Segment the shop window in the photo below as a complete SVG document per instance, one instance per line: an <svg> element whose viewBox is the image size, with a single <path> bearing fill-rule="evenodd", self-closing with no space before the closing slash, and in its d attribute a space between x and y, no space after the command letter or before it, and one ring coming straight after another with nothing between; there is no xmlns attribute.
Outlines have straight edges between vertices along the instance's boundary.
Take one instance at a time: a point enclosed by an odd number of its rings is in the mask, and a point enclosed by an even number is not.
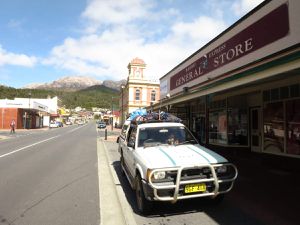
<svg viewBox="0 0 300 225"><path fill-rule="evenodd" d="M294 84L296 85L291 85L290 88L290 94L292 98L299 97L300 97L300 88L299 84Z"/></svg>
<svg viewBox="0 0 300 225"><path fill-rule="evenodd" d="M280 97L281 99L285 99L289 97L289 87L287 86L285 87L281 87L280 90Z"/></svg>
<svg viewBox="0 0 300 225"><path fill-rule="evenodd" d="M280 99L282 99L295 98L300 97L300 85L298 84L293 84L295 85L286 86L269 90L267 90L263 91L263 101L265 102L276 101Z"/></svg>
<svg viewBox="0 0 300 225"><path fill-rule="evenodd" d="M226 99L221 100L215 101L210 102L210 108L211 110L215 109L226 108Z"/></svg>
<svg viewBox="0 0 300 225"><path fill-rule="evenodd" d="M227 103L228 101L228 144L235 145L242 145L247 146L248 144L248 117L247 108L248 110L247 96L245 95L238 95L240 96L236 96L228 98Z"/></svg>
<svg viewBox="0 0 300 225"><path fill-rule="evenodd" d="M280 100L279 99L279 88L275 88L277 89L271 89L271 97L272 101Z"/></svg>
<svg viewBox="0 0 300 225"><path fill-rule="evenodd" d="M245 109L241 109L236 108L232 109L228 109L228 143L230 144L239 145L243 145L247 146L248 144L248 117L247 110Z"/></svg>
<svg viewBox="0 0 300 225"><path fill-rule="evenodd" d="M205 99L199 99L198 101L193 102L192 101L190 105L191 105L190 109L191 109L191 120L190 128L193 134L197 139L199 142L204 144L206 140L206 125L205 106Z"/></svg>
<svg viewBox="0 0 300 225"><path fill-rule="evenodd" d="M189 112L189 108L188 106L184 106L180 105L182 106L176 106L171 108L170 113L173 114L182 120L182 123L188 127L189 127L189 116L188 118Z"/></svg>
<svg viewBox="0 0 300 225"><path fill-rule="evenodd" d="M286 107L287 135L287 153L290 154L300 155L300 99L296 100L287 101L286 103Z"/></svg>
<svg viewBox="0 0 300 225"><path fill-rule="evenodd" d="M224 110L220 110L212 112L209 113L209 143L214 144L212 143L221 144L227 144L227 114L226 109L222 109Z"/></svg>
<svg viewBox="0 0 300 225"><path fill-rule="evenodd" d="M205 131L206 125L205 120L206 120L204 112L203 114L194 114L192 117L192 125L193 131L192 131L194 135L200 143L205 143Z"/></svg>
<svg viewBox="0 0 300 225"><path fill-rule="evenodd" d="M267 90L263 92L263 101L268 102L266 101L270 101L270 90Z"/></svg>
<svg viewBox="0 0 300 225"><path fill-rule="evenodd" d="M264 128L264 151L274 153L283 153L284 151L284 127L283 106L283 102L274 102L276 103L271 103L265 104L264 111L263 109L264 124L263 122Z"/></svg>

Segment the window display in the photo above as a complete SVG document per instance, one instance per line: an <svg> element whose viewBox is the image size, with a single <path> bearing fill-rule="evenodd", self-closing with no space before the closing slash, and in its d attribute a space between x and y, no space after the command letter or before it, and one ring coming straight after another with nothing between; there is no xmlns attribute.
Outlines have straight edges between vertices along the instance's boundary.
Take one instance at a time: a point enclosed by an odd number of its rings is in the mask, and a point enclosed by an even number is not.
<svg viewBox="0 0 300 225"><path fill-rule="evenodd" d="M300 155L300 99L296 99L298 100L294 100L288 101L286 102L286 106L287 136L287 153L289 154L293 154Z"/></svg>
<svg viewBox="0 0 300 225"><path fill-rule="evenodd" d="M225 109L223 110L222 110L211 112L209 114L209 143L226 144L227 144L227 114Z"/></svg>
<svg viewBox="0 0 300 225"><path fill-rule="evenodd" d="M199 142L203 144L206 143L206 119L205 112L206 108L205 103L205 98L200 98L196 100L198 101L191 102L190 107L191 118L190 120L191 122L190 127L193 134L197 139Z"/></svg>
<svg viewBox="0 0 300 225"><path fill-rule="evenodd" d="M276 102L272 103L266 103L263 111L264 123L263 122L264 130L264 151L268 152L279 153L283 153L284 151L284 123L283 106L283 102Z"/></svg>
<svg viewBox="0 0 300 225"><path fill-rule="evenodd" d="M245 95L240 95L236 96L228 97L228 144L233 145L240 145L247 146L248 144L248 115L247 111L248 107L247 100L247 96Z"/></svg>
<svg viewBox="0 0 300 225"><path fill-rule="evenodd" d="M228 109L228 143L230 144L243 145L247 146L248 144L248 117L247 110L245 109L240 109L236 108L234 109Z"/></svg>

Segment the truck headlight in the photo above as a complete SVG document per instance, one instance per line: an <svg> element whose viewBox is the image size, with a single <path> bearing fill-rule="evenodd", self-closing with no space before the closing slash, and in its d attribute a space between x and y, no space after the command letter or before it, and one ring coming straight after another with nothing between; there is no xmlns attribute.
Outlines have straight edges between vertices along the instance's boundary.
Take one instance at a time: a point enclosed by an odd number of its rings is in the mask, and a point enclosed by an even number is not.
<svg viewBox="0 0 300 225"><path fill-rule="evenodd" d="M162 171L156 171L158 172L154 172L153 175L154 179L156 180L165 179L166 175L166 172Z"/></svg>
<svg viewBox="0 0 300 225"><path fill-rule="evenodd" d="M216 172L219 173L226 173L227 171L227 166L226 165L222 165L222 166L216 168Z"/></svg>

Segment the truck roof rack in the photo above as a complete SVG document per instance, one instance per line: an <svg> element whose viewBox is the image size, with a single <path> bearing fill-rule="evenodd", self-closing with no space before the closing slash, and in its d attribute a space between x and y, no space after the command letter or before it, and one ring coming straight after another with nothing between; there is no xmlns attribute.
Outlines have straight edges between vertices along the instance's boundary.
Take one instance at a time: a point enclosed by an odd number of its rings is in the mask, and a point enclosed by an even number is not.
<svg viewBox="0 0 300 225"><path fill-rule="evenodd" d="M131 119L132 124L150 123L165 122L172 122L181 123L182 121L181 119L177 117L172 114L165 112L159 112L161 113L154 112L150 112L143 115L137 115Z"/></svg>

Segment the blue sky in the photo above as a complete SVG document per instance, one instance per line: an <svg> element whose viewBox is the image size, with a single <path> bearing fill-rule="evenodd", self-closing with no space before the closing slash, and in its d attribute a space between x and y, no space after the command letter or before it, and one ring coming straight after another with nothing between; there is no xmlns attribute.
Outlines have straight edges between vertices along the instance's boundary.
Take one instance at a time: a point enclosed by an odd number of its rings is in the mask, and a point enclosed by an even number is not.
<svg viewBox="0 0 300 225"><path fill-rule="evenodd" d="M124 79L128 76L127 65L135 57L143 58L147 65L146 74L149 79L158 79L186 58L224 30L260 3L263 0L74 0L1 0L0 7L0 84L18 88L34 83L40 83L51 82L65 76L86 76L93 77L99 80L117 80Z"/></svg>

